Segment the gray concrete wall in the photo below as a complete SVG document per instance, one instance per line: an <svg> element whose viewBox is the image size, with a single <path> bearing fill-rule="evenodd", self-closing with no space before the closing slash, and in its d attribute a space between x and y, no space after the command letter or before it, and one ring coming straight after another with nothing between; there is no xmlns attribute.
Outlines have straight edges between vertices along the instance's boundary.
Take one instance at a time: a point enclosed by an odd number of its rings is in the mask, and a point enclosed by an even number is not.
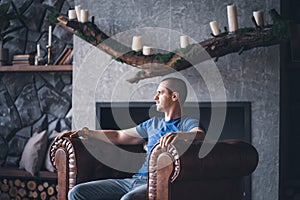
<svg viewBox="0 0 300 200"><path fill-rule="evenodd" d="M190 94L187 101L250 101L252 105L252 142L259 152L260 159L258 167L252 176L252 200L278 200L279 176L279 46L273 46L265 48L258 48L247 51L240 55L232 54L221 58L216 63L212 60L198 64L191 68L172 75L182 77L188 81ZM79 5L89 10L90 15L95 16L95 24L110 36L114 36L126 44L130 45L132 36L138 34L143 35L145 44L167 50L173 50L179 47L179 36L183 34L198 42L210 38L209 22L216 19L222 27L227 26L226 5L230 2L218 1L190 0L184 1L174 0L164 1L160 0L156 1L128 1L124 0L108 1L78 1L74 4ZM73 128L81 128L86 125L90 128L95 128L95 101L151 101L158 82L161 77L144 80L136 84L129 84L126 80L136 73L137 69L127 65L118 63L98 49L75 37L74 39L75 51L73 81ZM274 8L279 11L279 0L255 1L246 0L233 2L237 5L239 23L240 27L253 26L250 17L253 10L263 9L266 23L272 23L267 13L269 9Z"/></svg>

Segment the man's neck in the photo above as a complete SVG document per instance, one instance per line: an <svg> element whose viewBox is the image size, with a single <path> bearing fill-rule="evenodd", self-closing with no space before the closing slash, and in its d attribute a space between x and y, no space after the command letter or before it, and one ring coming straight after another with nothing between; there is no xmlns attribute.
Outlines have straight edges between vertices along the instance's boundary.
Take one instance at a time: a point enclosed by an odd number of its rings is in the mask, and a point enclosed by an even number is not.
<svg viewBox="0 0 300 200"><path fill-rule="evenodd" d="M168 112L165 112L165 118L164 116L165 121L169 121L173 119L177 119L181 117L181 113L182 113L180 109L178 110L172 110Z"/></svg>

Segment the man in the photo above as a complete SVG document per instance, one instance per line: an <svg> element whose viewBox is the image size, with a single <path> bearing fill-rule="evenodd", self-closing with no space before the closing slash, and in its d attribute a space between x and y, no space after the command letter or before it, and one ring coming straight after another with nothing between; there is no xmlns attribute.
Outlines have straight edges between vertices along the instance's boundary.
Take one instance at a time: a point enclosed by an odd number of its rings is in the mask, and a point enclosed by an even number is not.
<svg viewBox="0 0 300 200"><path fill-rule="evenodd" d="M193 118L182 117L182 111L181 106L185 101L187 94L187 88L185 82L180 79L174 78L168 78L161 81L157 89L154 99L156 102L156 106L158 111L164 112L164 118L154 117L136 126L136 127L124 130L99 130L89 131L89 133L105 141L111 142L115 144L140 144L146 141L148 142L147 146L148 152L144 163L137 174L135 174L132 178L122 179L113 179L101 180L78 184L70 190L68 196L70 200L77 200L81 199L92 200L92 199L107 200L109 199L114 200L126 200L139 199L143 200L147 199L148 156L153 146L158 142L162 148L175 141L176 138L183 139L204 139L204 131L200 128L199 121Z"/></svg>

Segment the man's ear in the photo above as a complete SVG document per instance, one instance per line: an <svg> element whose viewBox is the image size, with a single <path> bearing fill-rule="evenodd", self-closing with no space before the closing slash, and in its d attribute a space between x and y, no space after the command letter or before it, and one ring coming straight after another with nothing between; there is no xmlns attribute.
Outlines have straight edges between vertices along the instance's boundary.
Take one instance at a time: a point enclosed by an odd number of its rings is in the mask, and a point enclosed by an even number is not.
<svg viewBox="0 0 300 200"><path fill-rule="evenodd" d="M179 100L179 93L177 92L173 92L172 95L172 100L177 101L175 100Z"/></svg>

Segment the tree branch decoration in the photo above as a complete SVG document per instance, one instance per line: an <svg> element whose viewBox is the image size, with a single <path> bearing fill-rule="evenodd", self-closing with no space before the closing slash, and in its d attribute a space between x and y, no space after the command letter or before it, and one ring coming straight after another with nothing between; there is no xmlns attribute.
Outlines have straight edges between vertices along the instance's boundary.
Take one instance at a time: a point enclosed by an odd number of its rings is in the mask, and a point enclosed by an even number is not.
<svg viewBox="0 0 300 200"><path fill-rule="evenodd" d="M264 47L274 45L289 40L289 23L285 20L283 20L276 10L272 9L269 13L273 21L273 25L267 25L263 27L258 26L253 19L255 27L241 28L231 35L226 31L217 36L212 35L212 38L202 41L197 44L191 44L185 48L181 48L165 54L160 53L146 56L139 52L132 51L130 48L119 42L110 38L103 32L92 22L87 22L83 23L76 21L70 21L65 17L61 15L53 17L51 21L57 24L107 53L120 62L139 68L141 70L127 81L131 83L136 83L143 79L166 75L175 71L178 71L186 69L192 66L192 63L199 63L211 58L215 58L215 60L230 53L236 53L240 54L244 51L258 47ZM210 56L203 56L207 54Z"/></svg>

